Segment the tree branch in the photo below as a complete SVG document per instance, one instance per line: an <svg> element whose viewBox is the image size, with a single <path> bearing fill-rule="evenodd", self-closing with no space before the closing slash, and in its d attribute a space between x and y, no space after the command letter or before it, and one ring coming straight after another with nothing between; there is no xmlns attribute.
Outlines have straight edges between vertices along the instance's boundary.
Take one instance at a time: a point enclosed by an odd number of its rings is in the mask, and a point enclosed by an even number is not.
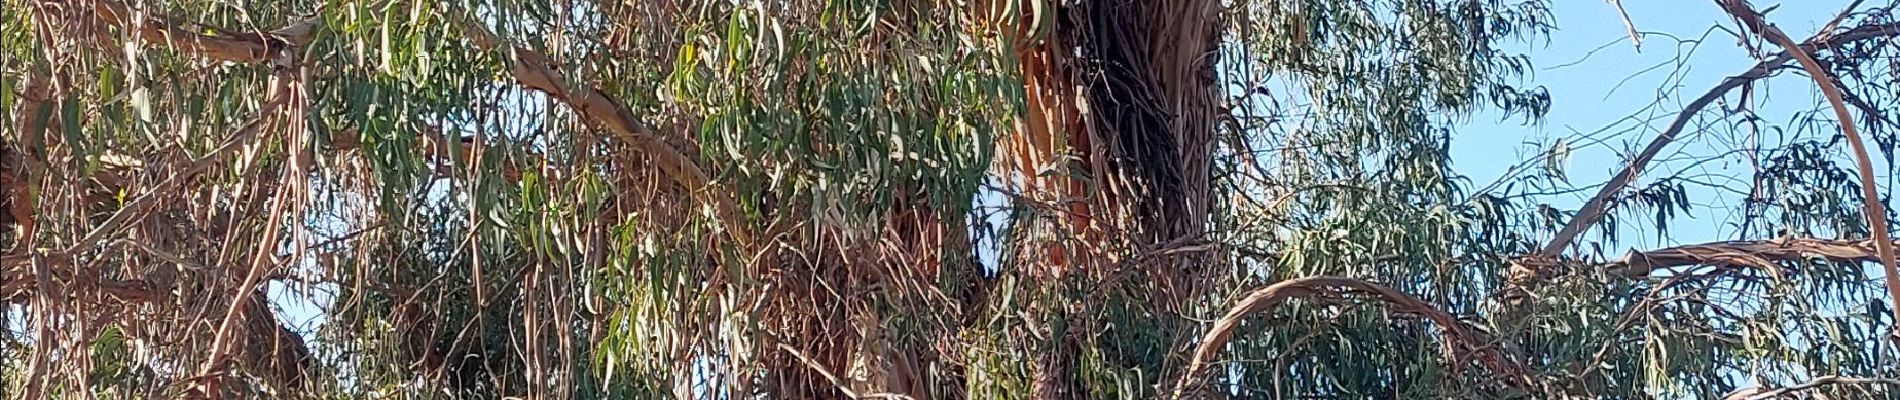
<svg viewBox="0 0 1900 400"><path fill-rule="evenodd" d="M1620 0L1607 0L1605 1L1617 10L1631 40L1633 47L1639 51L1642 44L1641 35L1638 31L1625 7L1622 5Z"/></svg>
<svg viewBox="0 0 1900 400"><path fill-rule="evenodd" d="M1763 16L1753 10L1742 0L1720 0L1720 5L1729 13L1757 34L1782 47L1802 65L1822 92L1835 112L1843 134L1850 145L1858 167L1863 199L1864 210L1868 217L1875 249L1886 275L1886 284L1890 299L1896 306L1893 311L1896 320L1900 322L1900 269L1896 269L1895 257L1884 206L1881 202L1875 180L1872 163L1865 145L1857 131L1851 115L1843 101L1840 89L1833 84L1835 76L1813 59L1809 52L1794 42L1775 26L1765 21ZM1900 336L1893 337L1900 343Z"/></svg>
<svg viewBox="0 0 1900 400"><path fill-rule="evenodd" d="M751 241L750 233L731 194L714 190L708 174L694 161L664 141L663 137L641 123L629 109L595 88L572 84L550 66L552 62L543 54L532 49L507 44L498 39L477 21L469 21L469 36L477 47L491 51L500 50L512 55L512 72L515 79L524 86L541 92L569 106L587 119L607 127L619 137L642 150L662 172L693 196L713 207L717 217L740 247L748 247Z"/></svg>
<svg viewBox="0 0 1900 400"><path fill-rule="evenodd" d="M1481 362L1494 372L1505 375L1511 385L1520 387L1533 384L1529 370L1500 350L1481 330L1438 308L1392 288L1356 279L1328 276L1314 276L1283 281L1255 291L1233 306L1199 341L1198 347L1173 392L1172 398L1179 399L1201 382L1200 376L1225 347L1240 323L1253 314L1276 307L1289 299L1315 297L1332 294L1353 293L1372 295L1391 305L1395 311L1423 316L1439 325L1462 352L1475 354Z"/></svg>
<svg viewBox="0 0 1900 400"><path fill-rule="evenodd" d="M1900 386L1900 380L1889 378L1860 378L1829 375L1824 376L1796 385L1768 390L1760 390L1763 388L1755 388L1739 390L1724 397L1724 400L1765 400L1778 398L1797 392L1815 389L1824 386L1840 384L1872 384L1896 386Z"/></svg>
<svg viewBox="0 0 1900 400"><path fill-rule="evenodd" d="M109 0L92 0L91 4L97 19L122 28L148 42L163 44L174 50L214 60L241 63L259 63L275 59L287 49L308 42L311 33L318 21L313 18L270 32L261 31L238 34L204 34L199 30L183 28L162 16L147 16L136 22L133 10L124 4Z"/></svg>
<svg viewBox="0 0 1900 400"><path fill-rule="evenodd" d="M258 289L241 302L242 316L239 320L244 333L241 339L246 350L240 354L245 365L252 370L290 388L302 387L307 370L315 360L304 339L280 323L268 304L266 293ZM163 303L173 300L172 288L157 286L145 280L102 280L87 285L129 306L148 303ZM16 268L0 269L0 304L11 304L31 301L38 289L36 277L29 271ZM74 281L70 268L47 268L49 281ZM70 266L73 261L70 257L54 254L41 256L42 262L56 266Z"/></svg>
<svg viewBox="0 0 1900 400"><path fill-rule="evenodd" d="M42 254L40 255L17 255L7 256L5 265L0 267L0 304L24 303L31 300L38 288L38 277L31 270L33 258L38 257L40 262L56 266L70 266L73 261L71 257L60 254ZM150 283L140 280L102 280L88 283L95 286L104 294L112 296L126 302L148 302L162 298L157 290L153 289ZM51 275L47 280L68 281L74 280L70 269L47 268Z"/></svg>
<svg viewBox="0 0 1900 400"><path fill-rule="evenodd" d="M1629 165L1607 182L1536 255L1547 258L1558 256L1585 230L1601 221L1611 201L1659 154L1662 149L1672 142L1702 109L1735 88L1766 77L1796 58L1792 52L1784 51L1769 59L1760 62L1741 74L1724 79L1720 84L1685 105L1667 128L1630 161ZM1841 46L1848 43L1900 36L1900 22L1860 26L1835 34L1825 30L1797 47L1805 51Z"/></svg>
<svg viewBox="0 0 1900 400"><path fill-rule="evenodd" d="M1803 238L1788 238L1773 240L1749 241L1727 241L1679 246L1646 251L1631 251L1620 260L1605 264L1606 270L1615 275L1633 278L1643 277L1658 269L1693 266L1726 266L1756 268L1765 270L1777 268L1776 262L1790 262L1819 259L1834 262L1864 262L1877 261L1879 256L1872 241L1858 241Z"/></svg>

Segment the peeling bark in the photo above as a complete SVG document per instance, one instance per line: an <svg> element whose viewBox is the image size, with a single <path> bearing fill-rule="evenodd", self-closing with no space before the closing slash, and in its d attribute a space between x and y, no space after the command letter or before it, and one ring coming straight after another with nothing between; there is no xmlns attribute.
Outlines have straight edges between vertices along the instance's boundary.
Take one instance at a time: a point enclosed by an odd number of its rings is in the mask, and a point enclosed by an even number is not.
<svg viewBox="0 0 1900 400"><path fill-rule="evenodd" d="M206 34L204 29L188 23L179 23L158 15L147 15L141 20L135 20L136 11L121 3L108 0L92 0L88 2L98 20L128 30L138 38L177 51L212 60L250 64L265 62L279 58L285 51L309 42L311 33L318 21L314 19L305 20L271 32L259 32Z"/></svg>
<svg viewBox="0 0 1900 400"><path fill-rule="evenodd" d="M1113 285L1122 268L1142 268L1161 299L1189 299L1206 290L1202 258L1195 253L1152 258L1129 256L1136 251L1199 238L1205 228L1214 124L1220 112L1213 67L1217 61L1219 3L1201 0L1173 0L1140 2L1043 2L1012 10L985 10L1019 21L1006 36L1014 45L1024 82L1027 106L1014 134L999 142L1001 172L1035 210L1034 221L1018 221L1034 232L1016 260L1048 288L1061 288L1068 279ZM1094 327L1077 314L1092 307L1070 307L1091 302L1057 294L1044 309L1059 310L1047 316L1050 332L1031 367L1034 394L1043 399L1086 398L1074 372L1081 341ZM1174 320L1172 300L1162 300L1153 305L1160 320Z"/></svg>
<svg viewBox="0 0 1900 400"><path fill-rule="evenodd" d="M1780 270L1779 263L1800 262L1819 260L1831 262L1877 262L1880 258L1872 240L1857 241L1804 238L1787 238L1772 240L1746 241L1728 241L1688 245L1643 251L1632 251L1620 259L1603 266L1613 275L1635 278L1645 277L1660 269L1697 266L1740 267L1767 270Z"/></svg>
<svg viewBox="0 0 1900 400"><path fill-rule="evenodd" d="M44 131L50 112L48 80L43 74L29 74L13 114L18 118L17 129L13 131L15 137L1 138L6 143L0 143L0 192L4 192L4 214L0 216L0 226L18 226L13 253L23 252L36 231L37 221L34 193L35 182L34 163L28 157L39 145L34 138Z"/></svg>

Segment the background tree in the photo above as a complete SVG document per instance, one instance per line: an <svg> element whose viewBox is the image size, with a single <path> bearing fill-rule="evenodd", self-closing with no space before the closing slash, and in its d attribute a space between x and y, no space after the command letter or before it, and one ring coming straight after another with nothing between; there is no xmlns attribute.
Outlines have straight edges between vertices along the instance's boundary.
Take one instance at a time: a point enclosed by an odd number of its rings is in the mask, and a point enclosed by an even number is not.
<svg viewBox="0 0 1900 400"><path fill-rule="evenodd" d="M14 397L571 398L1088 398L1237 397L1448 398L1889 396L1895 379L1889 297L1863 264L1877 261L1861 195L1836 118L1763 115L1755 88L1814 57L1816 87L1839 86L1838 100L1892 166L1895 5L1850 4L1811 36L1767 44L1775 17L1731 1L1715 6L1738 16L1733 31L1762 61L1668 114L1672 120L1606 184L1568 182L1565 155L1592 135L1559 139L1494 185L1478 185L1452 166L1453 132L1477 114L1535 122L1559 110L1529 78L1529 58L1508 49L1546 37L1553 20L1543 1L870 0L554 2L0 0L1 184L12 246L1 260L0 386ZM1666 232L1696 207L1729 200L1736 240L1604 255L1639 218ZM1657 160L1659 152L1695 135L1720 138L1734 150ZM1713 182L1682 167L1715 161L1751 164L1752 177ZM1558 207L1555 193L1598 192L1576 212Z"/></svg>

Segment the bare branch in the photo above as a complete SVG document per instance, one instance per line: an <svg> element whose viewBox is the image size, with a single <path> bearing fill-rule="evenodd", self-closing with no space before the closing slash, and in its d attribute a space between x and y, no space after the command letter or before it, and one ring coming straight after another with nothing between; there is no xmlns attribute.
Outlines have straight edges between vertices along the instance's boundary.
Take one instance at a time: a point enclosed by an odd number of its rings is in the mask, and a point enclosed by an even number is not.
<svg viewBox="0 0 1900 400"><path fill-rule="evenodd" d="M1767 270L1778 268L1776 263L1819 259L1835 262L1864 262L1877 261L1879 257L1872 241L1858 241L1805 238L1788 238L1762 241L1728 241L1688 245L1645 251L1631 251L1620 260L1607 264L1606 268L1611 274L1633 278L1645 276L1658 269L1701 265L1746 267Z"/></svg>
<svg viewBox="0 0 1900 400"><path fill-rule="evenodd" d="M1691 120L1706 106L1735 88L1765 77L1795 59L1792 53L1785 51L1772 58L1758 63L1741 74L1727 78L1715 87L1685 105L1668 127L1631 160L1628 166L1607 182L1537 254L1543 257L1557 257L1586 229L1601 221L1611 201L1668 145L1674 141ZM1852 42L1890 38L1900 36L1900 23L1891 23L1861 26L1836 34L1824 31L1798 47L1806 51L1840 46Z"/></svg>
<svg viewBox="0 0 1900 400"><path fill-rule="evenodd" d="M1639 51L1642 45L1641 36L1634 24L1628 12L1622 4L1620 0L1606 0L1606 2L1613 6L1618 12L1622 21L1625 26L1633 46Z"/></svg>
<svg viewBox="0 0 1900 400"><path fill-rule="evenodd" d="M1765 388L1752 388L1739 390L1724 397L1724 400L1765 400L1777 398L1799 392L1830 385L1845 384L1878 385L1900 386L1900 379L1884 378L1862 378L1827 375L1800 384L1769 390L1762 390Z"/></svg>
<svg viewBox="0 0 1900 400"><path fill-rule="evenodd" d="M1808 50L1803 49L1775 26L1765 21L1761 15L1752 9L1742 0L1723 0L1719 2L1725 10L1757 34L1784 48L1785 52L1795 57L1806 70L1827 99L1836 114L1844 136L1850 145L1858 167L1865 211L1870 221L1870 228L1876 251L1886 273L1886 284L1890 298L1897 306L1894 310L1895 319L1900 321L1900 269L1896 269L1893 246L1889 234L1885 208L1880 199L1873 171L1873 167L1865 145L1855 127L1852 116L1843 101L1840 89L1833 84L1834 78L1830 72L1813 59Z"/></svg>

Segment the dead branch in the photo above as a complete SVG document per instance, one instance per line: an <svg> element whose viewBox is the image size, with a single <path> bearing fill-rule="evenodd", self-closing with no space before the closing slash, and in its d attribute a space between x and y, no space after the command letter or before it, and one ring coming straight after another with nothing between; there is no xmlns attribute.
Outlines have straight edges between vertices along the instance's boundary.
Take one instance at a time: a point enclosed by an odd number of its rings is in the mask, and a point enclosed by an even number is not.
<svg viewBox="0 0 1900 400"><path fill-rule="evenodd" d="M1694 117L1709 104L1722 97L1735 88L1766 77L1795 59L1793 52L1783 51L1770 59L1760 62L1741 74L1724 79L1720 84L1686 104L1667 128L1634 157L1626 167L1603 186L1577 213L1536 255L1548 258L1558 256L1586 229L1601 221L1611 201L1669 144L1673 142ZM1838 33L1824 30L1797 47L1804 51L1836 47L1854 42L1900 37L1900 22L1860 26Z"/></svg>
<svg viewBox="0 0 1900 400"><path fill-rule="evenodd" d="M1784 48L1785 52L1796 58L1821 90L1835 112L1843 134L1850 145L1858 167L1865 211L1870 221L1870 229L1875 248L1886 274L1886 284L1891 301L1895 302L1894 313L1896 320L1900 320L1900 269L1896 269L1893 246L1888 230L1886 211L1880 199L1873 171L1873 167L1864 142L1855 128L1852 116L1843 102L1840 89L1833 84L1834 78L1830 72L1813 59L1808 50L1803 49L1775 26L1769 23L1742 0L1721 0L1720 4L1726 11L1755 33Z"/></svg>
<svg viewBox="0 0 1900 400"><path fill-rule="evenodd" d="M1622 4L1620 0L1606 0L1606 2L1616 9L1626 29L1632 43L1633 47L1639 51L1642 45L1641 36L1626 9Z"/></svg>
<svg viewBox="0 0 1900 400"><path fill-rule="evenodd" d="M1631 251L1621 259L1605 265L1605 269L1614 275L1635 278L1646 276L1655 270L1699 265L1743 267L1770 270L1779 268L1776 263L1819 259L1834 262L1863 262L1878 261L1879 255L1872 240L1853 241L1806 238L1786 238L1773 240L1747 241L1727 241L1679 246L1645 251Z"/></svg>
<svg viewBox="0 0 1900 400"><path fill-rule="evenodd" d="M1356 279L1330 276L1314 276L1283 281L1255 291L1233 306L1227 314L1215 322L1213 326L1199 341L1198 347L1174 390L1172 398L1183 398L1187 392L1200 384L1201 376L1226 345L1241 322L1252 315L1275 307L1290 299L1349 293L1375 296L1392 307L1395 311L1417 315L1433 321L1446 332L1447 339L1457 345L1461 353L1473 354L1489 369L1506 377L1505 381L1514 386L1524 386L1532 384L1529 370L1500 350L1481 330L1438 308L1392 288Z"/></svg>

